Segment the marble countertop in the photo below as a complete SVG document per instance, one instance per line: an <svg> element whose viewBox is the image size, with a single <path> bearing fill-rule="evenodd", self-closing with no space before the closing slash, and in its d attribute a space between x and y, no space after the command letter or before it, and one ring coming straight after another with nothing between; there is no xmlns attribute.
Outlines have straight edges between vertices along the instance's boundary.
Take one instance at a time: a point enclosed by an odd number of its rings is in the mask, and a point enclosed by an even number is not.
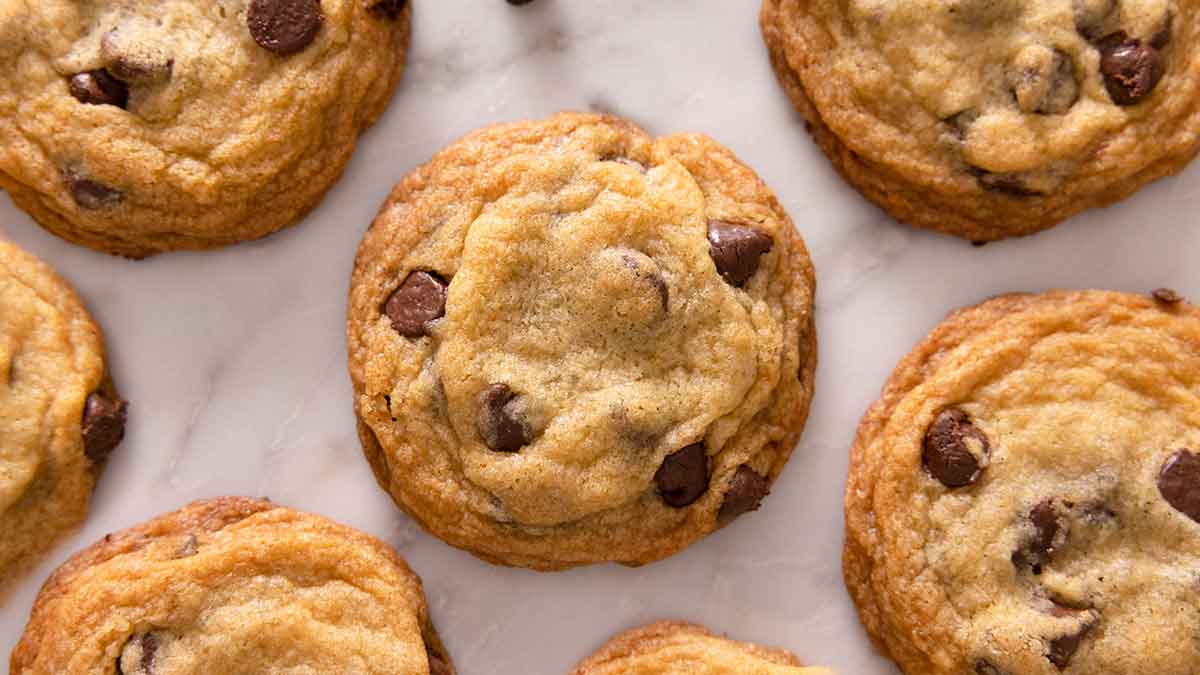
<svg viewBox="0 0 1200 675"><path fill-rule="evenodd" d="M742 639L785 647L809 663L828 665L847 675L894 674L896 669L873 652L844 591L840 575L841 499L849 447L857 422L898 360L950 310L1005 291L1094 286L1140 292L1164 285L1200 299L1200 162L1180 177L1160 181L1118 206L1085 214L1047 233L975 249L962 241L897 225L843 184L810 140L772 75L757 27L758 0L540 0L520 8L495 0L415 0L414 35L407 73L387 114L363 139L342 180L305 223L264 240L215 252L170 254L135 263L68 245L44 232L0 194L0 233L52 264L76 285L106 333L114 375L132 406L129 433L102 476L86 526L62 544L0 604L0 654L7 654L18 638L40 582L73 551L105 534L202 497L232 494L263 496L361 528L395 545L424 580L436 622L461 673L563 673L613 633L658 618L685 618ZM732 149L774 189L806 240L816 264L820 362L811 419L797 450L763 509L665 561L635 570L607 564L558 574L492 567L425 534L378 489L358 448L345 363L344 314L349 271L358 240L393 183L459 135L490 122L540 117L562 109L604 110L630 117L655 135L687 130L707 133Z"/></svg>

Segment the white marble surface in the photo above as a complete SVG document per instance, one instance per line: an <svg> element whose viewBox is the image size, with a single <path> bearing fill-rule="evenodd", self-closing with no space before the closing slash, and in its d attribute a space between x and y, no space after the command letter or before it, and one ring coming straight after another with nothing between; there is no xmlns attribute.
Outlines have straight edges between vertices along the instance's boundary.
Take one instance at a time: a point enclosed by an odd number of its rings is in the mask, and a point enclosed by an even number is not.
<svg viewBox="0 0 1200 675"><path fill-rule="evenodd" d="M1139 291L1167 285L1200 299L1200 164L1180 177L1159 182L1119 206L1081 216L1045 234L976 249L958 240L899 227L842 183L819 154L772 77L757 28L758 0L541 0L517 9L497 0L415 0L415 32L408 71L388 113L364 138L342 181L306 222L280 235L217 252L173 254L133 263L74 247L49 236L0 195L0 233L53 264L79 288L107 335L114 375L133 407L128 435L102 477L87 526L55 550L0 607L0 650L6 654L18 638L39 583L72 551L111 531L204 496L251 494L322 514L371 532L396 546L424 579L436 622L463 674L562 673L612 633L657 618L679 616L741 638L787 647L811 663L831 665L847 675L897 672L872 652L844 591L840 577L841 501L847 449L859 417L899 358L949 310L996 293L1057 287L1102 287ZM772 186L807 240L817 266L820 363L812 417L796 453L764 508L671 559L638 570L608 565L549 575L490 566L425 534L378 490L358 449L344 355L343 316L350 265L359 238L392 184L450 140L489 122L542 116L561 109L600 109L625 114L657 134L686 130L707 132L734 150Z"/></svg>

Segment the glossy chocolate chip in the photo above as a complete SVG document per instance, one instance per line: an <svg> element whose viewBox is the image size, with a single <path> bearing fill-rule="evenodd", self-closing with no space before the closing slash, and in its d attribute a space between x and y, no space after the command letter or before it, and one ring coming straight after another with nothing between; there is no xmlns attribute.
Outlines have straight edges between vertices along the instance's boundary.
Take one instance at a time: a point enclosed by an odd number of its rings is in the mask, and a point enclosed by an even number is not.
<svg viewBox="0 0 1200 675"><path fill-rule="evenodd" d="M966 413L956 408L949 408L939 413L925 435L923 446L923 464L927 472L946 486L953 488L973 484L981 475L990 451L990 445L986 435L973 424Z"/></svg>
<svg viewBox="0 0 1200 675"><path fill-rule="evenodd" d="M377 0L370 5L370 11L379 16L390 20L394 20L398 18L408 4L408 0Z"/></svg>
<svg viewBox="0 0 1200 675"><path fill-rule="evenodd" d="M170 76L174 61L156 46L144 43L130 36L129 31L123 31L119 28L115 28L102 35L100 46L100 54L107 71L117 78L125 82L139 84L147 84L165 80Z"/></svg>
<svg viewBox="0 0 1200 675"><path fill-rule="evenodd" d="M82 433L85 455L95 463L103 462L124 437L127 413L127 403L119 399L112 399L100 393L91 393L85 401L82 423Z"/></svg>
<svg viewBox="0 0 1200 675"><path fill-rule="evenodd" d="M121 108L125 108L128 101L128 89L125 84L102 69L78 73L69 79L69 90L72 96L82 103L92 105L111 105Z"/></svg>
<svg viewBox="0 0 1200 675"><path fill-rule="evenodd" d="M108 208L120 203L124 198L124 194L120 191L84 177L75 171L66 171L63 176L72 197L76 204L84 209L97 210Z"/></svg>
<svg viewBox="0 0 1200 675"><path fill-rule="evenodd" d="M446 283L441 277L433 273L422 271L414 271L409 274L397 290L393 292L385 304L384 312L391 321L392 326L400 335L411 338L418 338L429 334L432 322L444 315L447 294Z"/></svg>
<svg viewBox="0 0 1200 675"><path fill-rule="evenodd" d="M753 228L720 221L709 221L707 235L710 245L710 254L720 275L731 285L740 287L758 270L761 256L770 251L773 245L773 239L765 233Z"/></svg>
<svg viewBox="0 0 1200 675"><path fill-rule="evenodd" d="M488 386L482 393L480 397L481 412L478 420L478 429L487 446L493 450L501 452L517 452L532 440L532 433L526 420L516 404L517 396L507 384L497 383Z"/></svg>
<svg viewBox="0 0 1200 675"><path fill-rule="evenodd" d="M1178 294L1175 290L1167 288L1159 288L1152 291L1151 295L1155 301L1167 305L1173 305L1180 304L1183 300L1182 296Z"/></svg>
<svg viewBox="0 0 1200 675"><path fill-rule="evenodd" d="M315 38L324 20L319 0L252 0L247 13L247 24L249 31L255 42L265 49L280 55L287 55L305 49Z"/></svg>
<svg viewBox="0 0 1200 675"><path fill-rule="evenodd" d="M1013 564L1020 568L1029 568L1036 574L1041 574L1042 566L1048 563L1055 546L1055 540L1061 528L1061 524L1058 510L1053 499L1045 499L1033 507L1028 515L1034 530L1033 536L1022 541L1011 557Z"/></svg>
<svg viewBox="0 0 1200 675"><path fill-rule="evenodd" d="M1074 63L1066 52L1035 44L1024 48L1017 53L1007 69L1007 77L1014 96L1021 110L1028 113L1049 114L1062 114L1069 110L1079 98L1079 87L1076 77Z"/></svg>
<svg viewBox="0 0 1200 675"><path fill-rule="evenodd" d="M1174 453L1164 462L1157 480L1158 489L1163 498L1175 509L1196 522L1200 522L1200 455L1184 448Z"/></svg>
<svg viewBox="0 0 1200 675"><path fill-rule="evenodd" d="M709 482L708 457L703 443L696 443L685 447L667 456L655 474L654 480L661 497L666 504L675 508L685 507L693 503L708 490Z"/></svg>
<svg viewBox="0 0 1200 675"><path fill-rule="evenodd" d="M1164 74L1161 56L1155 47L1134 38L1130 38L1123 32L1117 32L1102 39L1098 45L1101 55L1100 69L1107 90L1114 103L1124 106L1137 104L1151 94Z"/></svg>
<svg viewBox="0 0 1200 675"><path fill-rule="evenodd" d="M746 465L742 465L737 468L727 490L721 507L718 513L718 523L726 523L740 515L758 509L762 501L770 492L770 481Z"/></svg>
<svg viewBox="0 0 1200 675"><path fill-rule="evenodd" d="M1083 640L1094 627L1097 619L1092 612L1072 612L1076 614L1086 614L1087 616L1083 618L1076 629L1062 636L1050 640L1047 644L1046 658L1054 665L1061 670L1066 668L1077 651Z"/></svg>

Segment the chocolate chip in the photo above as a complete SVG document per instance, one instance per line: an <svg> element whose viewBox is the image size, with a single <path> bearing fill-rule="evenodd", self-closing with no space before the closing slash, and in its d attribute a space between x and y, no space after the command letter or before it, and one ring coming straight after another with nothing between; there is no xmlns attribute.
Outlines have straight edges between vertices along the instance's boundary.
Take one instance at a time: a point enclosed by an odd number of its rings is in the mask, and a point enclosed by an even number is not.
<svg viewBox="0 0 1200 675"><path fill-rule="evenodd" d="M164 80L170 76L174 62L158 47L130 37L127 31L115 28L102 35L100 46L100 54L108 72L124 82L139 84L148 84Z"/></svg>
<svg viewBox="0 0 1200 675"><path fill-rule="evenodd" d="M988 191L1007 195L1007 196L1024 198L1042 196L1042 192L1027 186L1019 175L1011 173L994 173L975 167L971 167L971 171L976 176L981 187Z"/></svg>
<svg viewBox="0 0 1200 675"><path fill-rule="evenodd" d="M253 38L261 47L280 55L288 55L304 49L315 39L323 21L323 16L319 0L252 0L247 13L247 26Z"/></svg>
<svg viewBox="0 0 1200 675"><path fill-rule="evenodd" d="M519 398L505 383L490 384L480 395L481 412L478 422L478 429L488 447L499 452L517 452L532 440L532 432L518 404Z"/></svg>
<svg viewBox="0 0 1200 675"><path fill-rule="evenodd" d="M128 91L127 86L104 70L100 69L78 73L69 79L69 91L73 97L84 104L95 105L110 105L125 108L128 101Z"/></svg>
<svg viewBox="0 0 1200 675"><path fill-rule="evenodd" d="M1065 669L1078 649L1082 641L1095 625L1096 618L1094 613L1086 612L1087 618L1083 619L1075 630L1065 635L1049 640L1047 647L1046 658L1060 670ZM1073 612L1077 615L1081 612Z"/></svg>
<svg viewBox="0 0 1200 675"><path fill-rule="evenodd" d="M1117 32L1103 38L1098 45L1101 55L1100 71L1103 75L1106 88L1113 102L1123 106L1134 105L1149 96L1163 76L1164 71L1160 54L1156 48L1137 39L1128 37L1124 32Z"/></svg>
<svg viewBox="0 0 1200 675"><path fill-rule="evenodd" d="M923 446L923 464L927 472L948 487L962 487L976 482L981 475L990 451L990 445L986 435L972 423L966 413L956 408L949 408L939 413L925 435Z"/></svg>
<svg viewBox="0 0 1200 675"><path fill-rule="evenodd" d="M1069 55L1059 50L1036 44L1025 47L1019 51L1007 69L1007 77L1014 96L1021 110L1028 113L1049 114L1062 114L1071 108L1079 98L1079 86L1076 78L1074 64Z"/></svg>
<svg viewBox="0 0 1200 675"><path fill-rule="evenodd" d="M1171 455L1164 463L1160 471L1157 481L1159 492L1173 508L1195 521L1200 523L1200 455L1184 448Z"/></svg>
<svg viewBox="0 0 1200 675"><path fill-rule="evenodd" d="M124 437L127 412L127 403L119 399L113 400L100 393L93 393L88 395L85 403L82 422L82 433L85 455L96 464L104 461Z"/></svg>
<svg viewBox="0 0 1200 675"><path fill-rule="evenodd" d="M709 484L708 457L703 443L696 443L687 446L667 456L655 474L654 480L661 497L666 504L675 508L685 507L693 503L707 491Z"/></svg>
<svg viewBox="0 0 1200 675"><path fill-rule="evenodd" d="M1168 305L1175 305L1180 303L1184 300L1177 292L1172 289L1166 288L1159 288L1154 290L1151 294L1155 301Z"/></svg>
<svg viewBox="0 0 1200 675"><path fill-rule="evenodd" d="M1030 568L1034 574L1040 574L1042 566L1049 562L1055 546L1055 540L1061 528L1059 514L1053 499L1045 499L1033 507L1028 516L1034 527L1034 536L1023 541L1011 557L1013 564L1020 568Z"/></svg>
<svg viewBox="0 0 1200 675"><path fill-rule="evenodd" d="M718 513L718 522L723 524L747 512L753 511L758 509L762 500L769 494L770 481L746 465L742 465L737 468L727 490L721 507Z"/></svg>
<svg viewBox="0 0 1200 675"><path fill-rule="evenodd" d="M1116 6L1116 0L1073 0L1073 11L1076 28L1079 33L1089 40L1094 40L1101 35L1103 23L1112 13Z"/></svg>
<svg viewBox="0 0 1200 675"><path fill-rule="evenodd" d="M64 179L71 194L77 205L83 208L91 210L99 210L113 206L124 200L124 193L84 177L76 171L69 170L63 172Z"/></svg>
<svg viewBox="0 0 1200 675"><path fill-rule="evenodd" d="M153 633L148 632L139 634L131 635L122 651L126 650L132 645L139 647L139 653L129 659L133 663L125 663L126 659L119 657L117 663L117 671L119 675L154 675L156 655L160 645L158 637Z"/></svg>
<svg viewBox="0 0 1200 675"><path fill-rule="evenodd" d="M409 274L397 290L393 292L385 304L384 311L391 321L392 326L400 335L411 338L417 338L428 335L433 321L444 316L447 293L445 280L433 273L422 271L414 271Z"/></svg>
<svg viewBox="0 0 1200 675"><path fill-rule="evenodd" d="M370 11L379 16L390 20L394 20L398 18L408 4L408 0L377 0L369 6Z"/></svg>
<svg viewBox="0 0 1200 675"><path fill-rule="evenodd" d="M761 255L770 251L773 245L773 240L769 235L753 228L720 221L709 221L707 235L710 245L710 254L720 275L731 285L740 287L757 271Z"/></svg>

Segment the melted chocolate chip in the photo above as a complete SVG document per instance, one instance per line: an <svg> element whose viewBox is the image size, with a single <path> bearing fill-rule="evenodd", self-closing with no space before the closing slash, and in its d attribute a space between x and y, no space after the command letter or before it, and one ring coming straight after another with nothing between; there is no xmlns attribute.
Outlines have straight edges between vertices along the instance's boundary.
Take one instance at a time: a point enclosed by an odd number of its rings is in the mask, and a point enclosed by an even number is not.
<svg viewBox="0 0 1200 675"><path fill-rule="evenodd" d="M82 423L82 433L85 455L96 464L104 461L124 437L127 412L127 403L119 399L113 400L99 393L91 393L85 401Z"/></svg>
<svg viewBox="0 0 1200 675"><path fill-rule="evenodd" d="M939 413L925 435L923 446L923 464L927 472L946 486L953 488L973 484L981 475L990 451L990 445L986 435L973 424L965 412L955 408L949 408Z"/></svg>
<svg viewBox="0 0 1200 675"><path fill-rule="evenodd" d="M1127 36L1124 32L1117 32L1103 38L1098 45L1101 55L1100 69L1107 90L1114 103L1124 106L1137 104L1151 94L1164 74L1161 56L1155 46Z"/></svg>
<svg viewBox="0 0 1200 675"><path fill-rule="evenodd" d="M1185 448L1177 451L1164 462L1157 480L1158 489L1163 498L1175 509L1196 522L1200 522L1200 455Z"/></svg>
<svg viewBox="0 0 1200 675"><path fill-rule="evenodd" d="M123 201L124 193L84 177L75 171L65 171L63 175L73 199L79 207L91 210L98 210L111 207Z"/></svg>
<svg viewBox="0 0 1200 675"><path fill-rule="evenodd" d="M287 55L305 49L315 38L324 20L319 0L252 0L247 13L247 24L249 31L255 42L265 49L280 55Z"/></svg>
<svg viewBox="0 0 1200 675"><path fill-rule="evenodd" d="M411 338L418 338L429 334L432 321L444 316L447 293L446 282L440 277L433 273L422 271L414 271L408 275L398 289L390 296L385 305L384 312L390 319L393 329L403 336Z"/></svg>
<svg viewBox="0 0 1200 675"><path fill-rule="evenodd" d="M1055 540L1061 528L1060 518L1053 499L1045 499L1033 507L1028 516L1034 527L1034 536L1023 541L1011 557L1013 564L1020 568L1029 568L1036 574L1040 574L1042 566L1048 563L1054 550Z"/></svg>
<svg viewBox="0 0 1200 675"><path fill-rule="evenodd" d="M742 465L737 468L727 490L721 507L718 513L718 522L724 524L742 514L759 509L762 500L770 493L770 481L746 465Z"/></svg>
<svg viewBox="0 0 1200 675"><path fill-rule="evenodd" d="M666 504L675 508L685 507L693 503L707 491L709 485L708 458L703 442L687 446L667 456L655 474L654 480L661 497Z"/></svg>
<svg viewBox="0 0 1200 675"><path fill-rule="evenodd" d="M397 20L407 5L409 0L377 0L369 6L371 12L381 17L391 20Z"/></svg>
<svg viewBox="0 0 1200 675"><path fill-rule="evenodd" d="M92 105L110 105L125 108L128 101L128 91L127 86L104 70L100 69L79 73L71 77L69 81L69 90L72 96L82 103Z"/></svg>
<svg viewBox="0 0 1200 675"><path fill-rule="evenodd" d="M517 452L532 440L532 432L527 422L516 405L517 396L507 384L497 383L488 386L480 396L481 411L478 421L478 429L488 447L499 452Z"/></svg>
<svg viewBox="0 0 1200 675"><path fill-rule="evenodd" d="M708 225L708 238L710 245L710 254L720 275L731 285L740 287L757 271L761 256L771 250L774 242L769 235L754 228L718 221L710 221Z"/></svg>
<svg viewBox="0 0 1200 675"><path fill-rule="evenodd" d="M1166 288L1159 288L1154 290L1151 294L1155 301L1168 305L1175 305L1180 303L1184 300L1177 292L1172 289Z"/></svg>
<svg viewBox="0 0 1200 675"><path fill-rule="evenodd" d="M1094 627L1096 619L1094 614L1088 613L1087 617L1083 619L1075 630L1065 635L1050 640L1047 644L1046 658L1060 670L1065 669L1078 649L1083 640Z"/></svg>

